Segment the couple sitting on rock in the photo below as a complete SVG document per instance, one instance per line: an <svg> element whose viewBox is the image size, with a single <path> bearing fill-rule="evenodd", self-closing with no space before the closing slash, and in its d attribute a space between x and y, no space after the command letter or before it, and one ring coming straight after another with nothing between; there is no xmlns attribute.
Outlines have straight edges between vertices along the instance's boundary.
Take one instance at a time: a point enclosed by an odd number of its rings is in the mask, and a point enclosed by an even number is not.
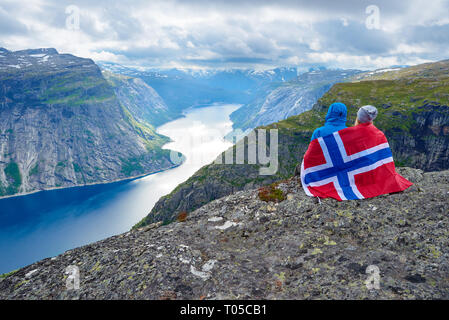
<svg viewBox="0 0 449 320"><path fill-rule="evenodd" d="M329 107L328 112L325 119L325 125L322 127L316 129L313 133L311 140L329 135L335 132L346 128L347 116L347 108L345 104L338 102L339 103L334 103ZM360 108L357 114L355 125L363 124L367 125L371 124L377 116L378 111L375 107L370 105L367 105Z"/></svg>
<svg viewBox="0 0 449 320"><path fill-rule="evenodd" d="M304 190L307 195L322 198L334 198L340 201L370 198L384 194L399 192L408 188L412 184L396 172L391 150L384 133L375 127L372 122L377 118L378 110L373 106L369 105L361 107L358 111L356 121L353 127L346 128L347 108L343 103L335 103L330 106L325 119L325 125L317 129L313 132L310 144L301 166L301 179Z"/></svg>

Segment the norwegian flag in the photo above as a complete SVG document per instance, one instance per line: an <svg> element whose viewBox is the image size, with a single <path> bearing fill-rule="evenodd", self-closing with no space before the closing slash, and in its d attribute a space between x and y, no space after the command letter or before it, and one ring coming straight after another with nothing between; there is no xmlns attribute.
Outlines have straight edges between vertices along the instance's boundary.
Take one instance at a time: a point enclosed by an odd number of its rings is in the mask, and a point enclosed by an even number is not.
<svg viewBox="0 0 449 320"><path fill-rule="evenodd" d="M385 194L403 191L413 184L396 172L391 150L384 134L372 124L368 123L344 129L327 136L315 139L311 142L302 162L301 173L301 179L303 187L307 195L322 198L333 198L340 201L361 199L374 197Z"/></svg>

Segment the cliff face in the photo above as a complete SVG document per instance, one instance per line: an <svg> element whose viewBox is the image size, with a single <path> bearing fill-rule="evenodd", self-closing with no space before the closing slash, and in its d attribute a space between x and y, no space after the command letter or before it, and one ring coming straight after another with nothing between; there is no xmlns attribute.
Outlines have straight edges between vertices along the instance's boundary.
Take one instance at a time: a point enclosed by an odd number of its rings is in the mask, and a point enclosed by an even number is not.
<svg viewBox="0 0 449 320"><path fill-rule="evenodd" d="M170 111L164 101L155 90L140 79L112 73L108 71L102 71L102 73L105 78L113 87L117 97L124 107L129 110L133 117L140 122L145 122L155 127L174 119L177 115Z"/></svg>
<svg viewBox="0 0 449 320"><path fill-rule="evenodd" d="M327 198L319 204L315 199L305 196L298 180L292 178L275 186L285 199L277 203L261 201L258 190L242 191L214 201L191 213L185 221L162 226L158 224L152 225L69 251L59 256L41 261L0 278L0 299L289 299L449 299L449 255L448 240L449 217L448 213L449 171L426 173L416 169L400 168L400 173L416 184L404 192L366 200L342 202ZM65 269L71 265L78 266L80 274L80 290L67 290ZM367 289L367 266L374 266L379 272L379 289Z"/></svg>
<svg viewBox="0 0 449 320"><path fill-rule="evenodd" d="M407 68L397 71L392 75L388 72L381 74L383 79L371 79L372 75L365 75L350 82L336 84L308 111L262 128L279 130L279 171L273 176L260 176L257 165L224 165L210 164L202 168L168 195L161 198L149 214L137 225L139 226L158 221L171 221L182 211L189 212L213 200L233 192L271 183L276 180L288 178L294 173L296 165L300 163L307 148L314 129L323 125L328 107L334 102L339 101L344 102L348 107L348 127L353 125L359 107L368 104L375 105L380 112L374 124L385 133L392 149L396 165L413 167L428 171L449 169L449 81L449 60L438 63L412 67L412 71Z"/></svg>
<svg viewBox="0 0 449 320"><path fill-rule="evenodd" d="M304 112L310 110L321 96L330 89L333 84L356 75L361 72L356 70L315 70L298 75L297 79L282 83L272 84L263 88L252 101L230 114L234 129L248 130L256 127L273 123Z"/></svg>
<svg viewBox="0 0 449 320"><path fill-rule="evenodd" d="M136 120L131 113L117 98L113 89L103 77L99 68L89 59L84 59L66 54L59 54L53 49L41 49L12 52L3 49L0 54L0 196L34 191L55 187L66 187L91 183L106 182L146 173L172 166L167 152L159 149L168 139L155 133L153 128Z"/></svg>

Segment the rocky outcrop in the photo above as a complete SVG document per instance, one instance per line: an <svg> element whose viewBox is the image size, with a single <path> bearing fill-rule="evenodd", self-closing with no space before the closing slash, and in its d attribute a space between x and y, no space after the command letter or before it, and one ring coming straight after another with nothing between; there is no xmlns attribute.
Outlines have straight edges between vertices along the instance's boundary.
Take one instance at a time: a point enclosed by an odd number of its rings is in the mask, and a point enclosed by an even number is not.
<svg viewBox="0 0 449 320"><path fill-rule="evenodd" d="M214 201L189 214L187 218L167 225L155 224L73 250L53 258L46 259L1 277L0 282L0 299L449 299L449 250L447 245L449 222L449 171L426 173L415 169L403 168L398 171L415 184L404 192L365 200L341 202L331 199L318 201L305 195L298 180L293 178L275 185L284 195L285 200L278 202L260 201L258 189L242 191ZM79 290L67 290L67 271L68 266L77 266L80 277ZM367 287L366 282L371 275L369 270L379 271L379 287Z"/></svg>
<svg viewBox="0 0 449 320"><path fill-rule="evenodd" d="M218 164L212 163L203 167L187 180L179 185L169 194L160 198L147 216L138 223L135 227L140 227L152 223L160 221L170 222L174 220L181 211L190 212L211 201L240 190L247 190L288 178L293 174L296 166L301 160L307 148L311 133L308 131L302 131L290 132L283 129L279 131L278 144L278 156L279 164L277 172L272 175L260 175L261 164L248 164L247 155L245 158L245 164L235 164L235 146L233 147L234 151L234 164ZM248 142L245 137L245 156L248 150ZM218 157L224 159L224 153ZM270 142L268 139L267 144L269 150Z"/></svg>
<svg viewBox="0 0 449 320"><path fill-rule="evenodd" d="M414 112L411 116L413 124L409 131L395 131L393 128L385 131L390 137L392 147L395 151L396 156L402 162L399 164L421 168L427 171L446 169L449 168L449 106L436 103L426 103L419 107L418 112Z"/></svg>
<svg viewBox="0 0 449 320"><path fill-rule="evenodd" d="M155 133L152 127L135 119L129 110L118 100L113 88L103 77L99 68L89 59L83 59L67 54L58 54L55 49L40 49L11 52L3 49L0 54L0 196L25 193L57 187L67 187L95 183L102 183L131 177L171 167L168 151L160 148L169 139Z"/></svg>

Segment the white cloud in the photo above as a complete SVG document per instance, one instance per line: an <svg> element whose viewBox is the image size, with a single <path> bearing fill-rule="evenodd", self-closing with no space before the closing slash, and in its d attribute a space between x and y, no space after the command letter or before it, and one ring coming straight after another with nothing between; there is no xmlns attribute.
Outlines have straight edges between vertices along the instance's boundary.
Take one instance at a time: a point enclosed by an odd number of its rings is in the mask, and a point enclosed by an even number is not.
<svg viewBox="0 0 449 320"><path fill-rule="evenodd" d="M343 53L320 52L320 53L315 52L307 54L307 61L317 63L323 62L328 64L333 67L349 68L355 68L363 70L383 68L395 65L399 65L400 63L399 59L393 56L391 57L372 57L367 55L363 56L351 55Z"/></svg>
<svg viewBox="0 0 449 320"><path fill-rule="evenodd" d="M20 4L11 0L2 0L0 7L0 16L14 17L0 23L3 33L0 39L0 45L12 50L39 47L54 47L59 51L96 59L144 65L213 67L234 66L272 67L278 65L306 64L311 63L339 67L377 68L397 64L410 64L414 62L448 58L449 38L445 35L449 27L448 0L434 0L430 6L428 1L416 0L401 2L377 0L380 11L381 30L366 30L365 25L367 1L353 0L318 0L314 1L296 0L273 1L251 0L195 0L187 1L173 0L131 1L81 0L76 2L81 14L79 31L68 31L65 26L65 8L73 1L41 0L31 0Z"/></svg>
<svg viewBox="0 0 449 320"><path fill-rule="evenodd" d="M113 53L102 50L101 52L93 52L89 54L86 55L89 55L93 60L100 61L107 61L119 63L120 62L126 61L127 59L125 56L121 55L117 55Z"/></svg>

